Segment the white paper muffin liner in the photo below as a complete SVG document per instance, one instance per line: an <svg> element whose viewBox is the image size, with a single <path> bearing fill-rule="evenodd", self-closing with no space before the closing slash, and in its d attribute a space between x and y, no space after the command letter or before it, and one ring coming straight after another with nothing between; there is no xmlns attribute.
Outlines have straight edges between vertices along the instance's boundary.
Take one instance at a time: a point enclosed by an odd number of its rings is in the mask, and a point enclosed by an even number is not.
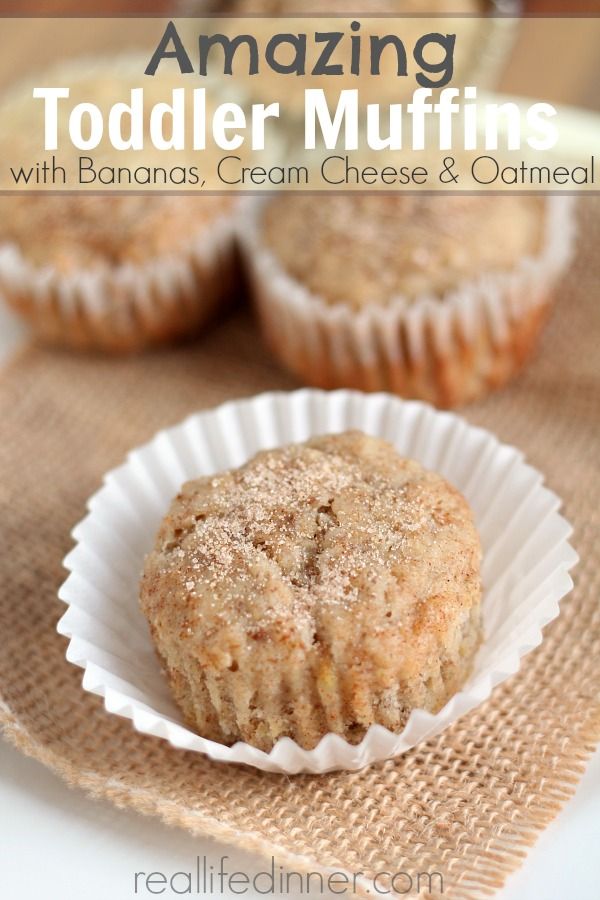
<svg viewBox="0 0 600 900"><path fill-rule="evenodd" d="M541 246L536 256L524 256L511 271L483 273L441 297L426 294L409 300L400 295L385 303L371 302L357 312L342 303L330 304L288 274L274 253L261 240L261 219L266 201L247 207L240 223L240 238L264 337L278 359L303 380L316 387L390 391L445 406L457 406L475 399L490 389L500 386L519 371L535 343L558 279L573 257L575 232L574 197L560 195L545 197L545 217Z"/></svg>
<svg viewBox="0 0 600 900"><path fill-rule="evenodd" d="M389 395L302 390L291 393L268 393L192 415L178 425L160 432L147 444L131 452L125 464L107 474L102 488L88 501L89 514L72 531L76 545L63 562L70 573L58 595L69 606L58 625L59 633L70 638L66 659L84 669L83 688L104 697L106 710L130 718L138 731L167 739L174 747L200 752L217 761L249 764L265 771L287 773L353 770L401 754L422 741L437 734L489 697L493 688L519 669L521 658L542 641L542 628L559 614L559 600L573 587L569 571L578 558L568 541L572 528L558 513L560 499L542 485L542 475L524 462L522 453L453 414L438 412L423 403L403 401ZM335 734L326 735L314 750L304 750L288 737L279 740L269 754L242 742L229 747L201 737L187 727L171 695L153 647L146 621L138 606L139 580L145 555L151 550L161 520L183 481L242 464L259 450L350 429L359 429L392 442L399 452L442 474L466 496L472 506L483 546L483 607L484 639L467 684L436 714L414 709L400 735L372 725L360 744L354 746Z"/></svg>
<svg viewBox="0 0 600 900"><path fill-rule="evenodd" d="M231 292L236 267L235 248L235 212L221 216L170 256L158 256L143 263L124 263L119 265L75 270L66 274L52 266L35 266L15 244L0 245L0 292L12 308L24 315L43 338L52 342L84 348L129 351L184 336L199 327L213 315Z"/></svg>

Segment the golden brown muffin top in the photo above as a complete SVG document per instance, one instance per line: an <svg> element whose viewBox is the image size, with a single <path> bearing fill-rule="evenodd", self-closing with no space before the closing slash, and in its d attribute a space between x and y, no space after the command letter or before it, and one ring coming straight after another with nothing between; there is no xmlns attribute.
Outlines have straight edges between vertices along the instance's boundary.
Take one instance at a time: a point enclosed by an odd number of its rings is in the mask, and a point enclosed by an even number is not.
<svg viewBox="0 0 600 900"><path fill-rule="evenodd" d="M414 675L425 653L437 652L479 600L479 541L467 501L441 477L398 455L390 444L354 431L260 453L239 469L186 483L172 504L145 565L140 602L171 664L180 650L211 670L264 665L277 660L314 661L326 653L336 660L347 655L349 646L382 668L402 657L406 676Z"/></svg>
<svg viewBox="0 0 600 900"><path fill-rule="evenodd" d="M52 165L52 157L67 170L70 185L78 186L79 156L91 156L96 171L108 166L115 170L120 166L131 170L198 166L201 177L213 168L222 153L211 149L201 154L183 151L179 154L164 153L151 146L148 133L149 110L155 103L171 100L171 90L185 83L175 72L163 70L156 77L145 80L142 75L147 59L132 57L102 58L68 62L50 69L40 77L40 83L69 86L71 96L59 107L58 152L43 150L43 106L41 101L32 102L30 85L17 85L0 100L0 118L7 117L11 120L10 142L0 136L0 156L6 163L27 167L43 160ZM0 197L0 241L15 244L26 259L35 265L52 265L65 272L81 267L117 265L126 262L138 263L162 255L176 254L232 207L235 201L232 196L165 196L150 191L145 195L126 194L125 190L143 190L145 173L140 174L142 189L134 179L130 185L125 174L121 194L105 195L86 194L83 187L78 194L45 195L28 193ZM144 87L145 116L144 151L121 151L113 150L108 139L107 111L118 100L129 101L129 90ZM88 151L75 148L69 138L68 112L77 102L90 101L104 111L104 135L98 147ZM159 172L157 186L168 191L169 182Z"/></svg>
<svg viewBox="0 0 600 900"><path fill-rule="evenodd" d="M262 220L263 240L287 273L328 304L343 304L357 310L370 304L387 305L401 298L409 302L424 294L438 297L483 274L511 270L526 256L536 254L541 244L543 221L543 200L528 196L363 195L350 194L327 197L296 194L280 195L267 205Z"/></svg>
<svg viewBox="0 0 600 900"><path fill-rule="evenodd" d="M233 196L206 196L122 195L104 196L78 195L17 195L0 197L0 243L15 244L26 259L37 266L51 265L66 273L81 268L114 266L128 262L139 263L161 256L175 255L185 250L198 235L212 227L217 219L231 209L234 202Z"/></svg>

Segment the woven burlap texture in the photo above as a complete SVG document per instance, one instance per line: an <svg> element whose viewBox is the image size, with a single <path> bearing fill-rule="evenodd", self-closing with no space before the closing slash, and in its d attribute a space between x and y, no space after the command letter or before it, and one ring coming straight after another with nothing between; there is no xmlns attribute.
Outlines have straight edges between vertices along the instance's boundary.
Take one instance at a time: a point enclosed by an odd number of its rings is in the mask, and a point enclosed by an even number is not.
<svg viewBox="0 0 600 900"><path fill-rule="evenodd" d="M538 355L526 374L507 390L466 411L467 419L490 428L503 440L519 445L565 501L565 514L575 525L574 543L581 556L574 592L563 601L561 616L547 631L542 646L527 657L519 673L494 692L492 699L437 738L394 760L354 774L284 777L209 762L200 755L174 750L161 740L136 734L130 722L104 712L101 700L81 690L81 672L64 660L66 643L54 630L63 608L56 598L71 527L83 516L86 497L96 489L105 470L121 462L126 451L192 411L263 390L296 386L267 359L247 314L239 313L193 346L126 360L79 357L30 347L14 360L0 381L0 501L2 588L0 607L0 714L6 736L26 753L44 762L73 786L192 831L248 848L300 870L341 869L370 876L380 871L442 872L446 898L471 898L493 894L523 858L529 845L572 793L600 733L600 623L597 552L600 499L598 478L600 407L600 305L596 251L600 236L600 204L585 200L585 247L565 284Z"/></svg>

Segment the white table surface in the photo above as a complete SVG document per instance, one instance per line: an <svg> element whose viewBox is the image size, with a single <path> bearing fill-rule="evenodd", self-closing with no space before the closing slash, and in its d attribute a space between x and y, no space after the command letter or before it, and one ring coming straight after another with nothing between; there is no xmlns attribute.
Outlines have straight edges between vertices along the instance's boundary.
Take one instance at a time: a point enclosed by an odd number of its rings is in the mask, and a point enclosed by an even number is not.
<svg viewBox="0 0 600 900"><path fill-rule="evenodd" d="M72 790L40 764L23 756L0 740L0 900L133 900L158 896L144 889L142 881L135 893L135 872L160 872L167 874L194 869L197 855L217 867L222 856L227 855L229 871L243 871L250 876L265 869L264 862L253 854L237 851L209 839L197 839L183 831L169 828L159 821L117 809L105 802L88 799L80 790ZM542 834L519 871L512 875L495 900L596 900L600 897L600 753L594 755L575 795L553 823ZM0 307L0 365L6 362L24 332L10 314ZM160 896L167 898L181 896L167 888ZM255 900L262 895L249 890L244 896ZM235 897L240 894L226 893L209 896ZM300 894L289 893L290 900L299 900Z"/></svg>

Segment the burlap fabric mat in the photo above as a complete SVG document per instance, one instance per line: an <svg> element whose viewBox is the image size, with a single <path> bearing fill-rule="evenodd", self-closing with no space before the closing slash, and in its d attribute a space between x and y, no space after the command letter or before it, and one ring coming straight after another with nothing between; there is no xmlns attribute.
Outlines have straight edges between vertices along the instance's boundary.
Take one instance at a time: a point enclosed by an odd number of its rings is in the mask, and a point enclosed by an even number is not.
<svg viewBox="0 0 600 900"><path fill-rule="evenodd" d="M493 429L501 439L519 445L564 500L582 560L576 571L576 589L563 603L561 616L548 630L543 645L528 657L520 673L495 692L492 699L447 732L398 759L354 774L284 777L209 762L199 755L172 750L164 741L136 734L129 722L104 712L101 700L82 691L80 672L64 660L65 641L54 633L62 608L55 595L64 575L60 562L70 545L69 533L105 470L121 462L127 450L192 411L263 390L295 386L267 358L245 313L236 315L194 346L129 360L85 358L30 347L16 359L0 379L0 501L2 589L0 604L0 718L10 741L57 772L71 785L198 833L258 851L298 870L344 869L369 875L382 871L443 872L445 898L472 898L493 893L523 858L528 846L571 794L600 733L600 623L597 544L600 509L598 473L600 416L600 307L597 248L600 244L600 204L585 200L585 246L566 285L536 361L515 385L465 412L468 419Z"/></svg>

